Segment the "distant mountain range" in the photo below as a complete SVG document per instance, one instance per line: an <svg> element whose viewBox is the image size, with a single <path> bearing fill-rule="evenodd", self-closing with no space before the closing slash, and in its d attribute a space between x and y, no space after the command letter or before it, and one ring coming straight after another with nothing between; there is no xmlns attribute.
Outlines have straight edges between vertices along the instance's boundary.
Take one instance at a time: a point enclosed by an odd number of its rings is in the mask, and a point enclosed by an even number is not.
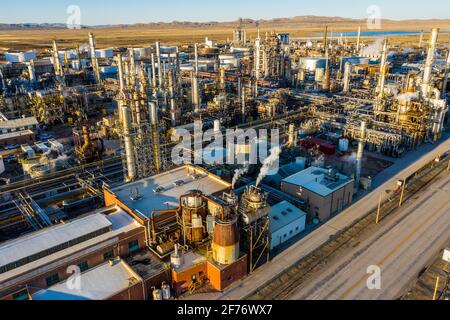
<svg viewBox="0 0 450 320"><path fill-rule="evenodd" d="M320 28L326 25L333 27L349 27L361 25L363 28L366 23L366 19L357 19L338 17L310 16L298 16L290 18L280 18L265 20L242 19L242 24L247 28L254 28L258 25L263 28L278 27ZM102 28L131 28L136 27L159 28L163 27L168 28L178 28L182 27L197 28L202 28L233 27L239 25L240 21L218 22L217 21L205 22L174 21L172 22L162 22L110 25L82 26L83 29ZM450 19L406 20L394 20L382 19L383 28L390 27L394 28L405 27L412 27L419 28L423 26L426 27L430 25L443 26L450 26ZM51 29L67 29L66 24L60 23L32 23L0 24L0 30L28 30Z"/></svg>

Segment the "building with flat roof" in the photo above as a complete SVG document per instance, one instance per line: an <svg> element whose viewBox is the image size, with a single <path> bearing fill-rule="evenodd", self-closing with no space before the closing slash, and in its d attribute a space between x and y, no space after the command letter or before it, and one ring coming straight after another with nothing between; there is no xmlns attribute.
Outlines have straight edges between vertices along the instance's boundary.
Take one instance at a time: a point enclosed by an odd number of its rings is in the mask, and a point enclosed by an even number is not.
<svg viewBox="0 0 450 320"><path fill-rule="evenodd" d="M272 206L269 214L270 218L270 225L269 229L271 236L271 250L287 241L305 230L306 222L306 213L285 200Z"/></svg>
<svg viewBox="0 0 450 320"><path fill-rule="evenodd" d="M281 190L306 202L307 204L307 212L311 218L316 218L322 221L327 220L330 216L338 213L344 208L352 203L353 188L354 180L331 169L327 169L315 167L310 167L298 173L284 179L281 184Z"/></svg>
<svg viewBox="0 0 450 320"><path fill-rule="evenodd" d="M180 206L180 197L192 190L198 190L207 195L221 194L225 191L230 189L231 185L218 177L201 168L190 165L186 165L142 180L134 182L112 189L105 188L105 205L118 205L131 214L139 221L144 224L149 219L152 212L156 211L176 209Z"/></svg>
<svg viewBox="0 0 450 320"><path fill-rule="evenodd" d="M37 129L38 129L39 124L36 118L37 117L27 117L25 118L21 118L2 121L0 121L0 134L4 134L17 131L23 131L28 129L33 131Z"/></svg>
<svg viewBox="0 0 450 320"><path fill-rule="evenodd" d="M87 271L80 274L79 281L80 287L68 285L67 281L60 282L46 289L38 291L32 294L32 300L145 300L145 290L142 278L126 263L120 259L115 259L97 266Z"/></svg>
<svg viewBox="0 0 450 320"><path fill-rule="evenodd" d="M13 299L23 296L25 291L30 295L38 290L47 288L71 276L67 271L67 267L71 265L78 265L83 271L96 266L114 257L127 257L133 255L142 249L146 244L145 228L138 223L134 219L118 206L103 208L80 218L43 229L4 243L0 244L0 299Z"/></svg>
<svg viewBox="0 0 450 320"><path fill-rule="evenodd" d="M32 144L36 141L35 134L32 130L26 129L28 130L24 130L6 133L2 134L0 132L0 146L4 146L3 147L11 145Z"/></svg>

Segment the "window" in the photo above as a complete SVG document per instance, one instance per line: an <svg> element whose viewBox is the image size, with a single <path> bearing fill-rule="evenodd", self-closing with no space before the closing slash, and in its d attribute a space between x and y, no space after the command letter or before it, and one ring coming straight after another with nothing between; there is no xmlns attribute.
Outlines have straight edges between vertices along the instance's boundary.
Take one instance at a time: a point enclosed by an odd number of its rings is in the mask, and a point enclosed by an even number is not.
<svg viewBox="0 0 450 320"><path fill-rule="evenodd" d="M294 229L297 231L299 231L299 227L298 226Z"/></svg>
<svg viewBox="0 0 450 320"><path fill-rule="evenodd" d="M114 253L112 249L111 251L109 251L105 253L104 252L103 259L106 261L114 258Z"/></svg>
<svg viewBox="0 0 450 320"><path fill-rule="evenodd" d="M17 293L13 294L13 299L16 300L29 300L29 295L27 290L25 290L27 289L23 290Z"/></svg>
<svg viewBox="0 0 450 320"><path fill-rule="evenodd" d="M289 233L291 236L293 234L293 230L290 230Z"/></svg>
<svg viewBox="0 0 450 320"><path fill-rule="evenodd" d="M59 282L59 276L56 272L56 274L54 274L46 278L46 282L48 288L49 287Z"/></svg>
<svg viewBox="0 0 450 320"><path fill-rule="evenodd" d="M284 234L283 237L286 238L287 236L287 234Z"/></svg>
<svg viewBox="0 0 450 320"><path fill-rule="evenodd" d="M83 272L87 270L89 268L88 263L89 262L85 261L83 262L79 264L78 263L78 267L79 267L81 272Z"/></svg>
<svg viewBox="0 0 450 320"><path fill-rule="evenodd" d="M133 240L135 241L131 241L128 245L129 250L129 254L133 254L137 252L138 250L139 252L139 244L138 240Z"/></svg>

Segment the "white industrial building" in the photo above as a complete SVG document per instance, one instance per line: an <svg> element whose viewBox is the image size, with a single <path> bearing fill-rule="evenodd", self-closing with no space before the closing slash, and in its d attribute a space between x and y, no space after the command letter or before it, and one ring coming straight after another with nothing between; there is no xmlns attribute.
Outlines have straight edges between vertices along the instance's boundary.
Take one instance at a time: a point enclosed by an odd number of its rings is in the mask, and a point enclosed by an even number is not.
<svg viewBox="0 0 450 320"><path fill-rule="evenodd" d="M270 249L272 250L305 230L306 224L306 216L307 214L287 201L283 201L271 207L270 216L270 226L271 242Z"/></svg>
<svg viewBox="0 0 450 320"><path fill-rule="evenodd" d="M7 62L15 63L24 62L30 62L31 60L35 60L37 59L37 55L35 51L28 51L24 52L7 52L4 54Z"/></svg>

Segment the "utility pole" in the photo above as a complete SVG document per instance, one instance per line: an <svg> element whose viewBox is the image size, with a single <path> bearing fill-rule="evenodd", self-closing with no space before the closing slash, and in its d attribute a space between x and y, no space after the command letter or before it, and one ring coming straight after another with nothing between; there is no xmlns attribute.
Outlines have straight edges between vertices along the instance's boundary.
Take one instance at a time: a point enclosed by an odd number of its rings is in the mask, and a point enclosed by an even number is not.
<svg viewBox="0 0 450 320"><path fill-rule="evenodd" d="M402 189L400 198L399 207L401 207L403 203L404 193L406 186L406 178L405 178L402 185Z"/></svg>
<svg viewBox="0 0 450 320"><path fill-rule="evenodd" d="M377 214L376 219L376 224L380 223L379 222L381 207L382 198L382 194L381 192L379 199Z"/></svg>

